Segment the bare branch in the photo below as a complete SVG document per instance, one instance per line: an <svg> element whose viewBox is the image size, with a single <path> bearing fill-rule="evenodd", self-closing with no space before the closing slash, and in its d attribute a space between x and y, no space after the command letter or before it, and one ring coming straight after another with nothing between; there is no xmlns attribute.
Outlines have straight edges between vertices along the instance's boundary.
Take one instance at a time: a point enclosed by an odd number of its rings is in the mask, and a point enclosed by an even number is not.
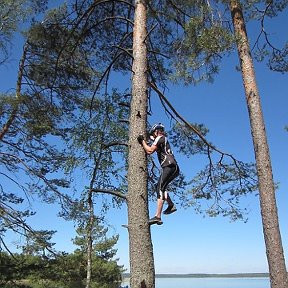
<svg viewBox="0 0 288 288"><path fill-rule="evenodd" d="M92 108L94 99L97 92L104 78L109 74L112 67L115 62L116 64L117 59L123 54L123 51L121 52L117 55L116 56L110 63L102 75L95 89L94 90L91 100L90 105L90 117L92 117Z"/></svg>
<svg viewBox="0 0 288 288"><path fill-rule="evenodd" d="M122 106L126 107L130 109L130 103L121 102L117 103L121 106Z"/></svg>
<svg viewBox="0 0 288 288"><path fill-rule="evenodd" d="M16 233L26 237L26 233L30 233L36 238L34 239L39 239L39 231L35 230L29 225L19 216L19 212L15 210L11 207L5 203L1 202L0 205L1 216L9 225L5 227L7 227ZM49 244L43 246L44 250L45 249L54 255L56 254L53 250L49 248ZM24 232L22 234L19 230L19 228L22 228ZM1 236L1 242L6 246ZM10 253L9 249L7 247L7 251ZM16 230L13 226L14 226L18 227L17 228Z"/></svg>
<svg viewBox="0 0 288 288"><path fill-rule="evenodd" d="M24 65L26 58L27 51L28 47L27 42L24 46L23 53L20 61L18 75L17 80L16 95L16 99L19 100L21 95L21 86L23 75L24 69ZM8 120L3 127L1 132L0 133L0 141L1 141L9 129L15 118L18 111L18 107L19 103L16 103Z"/></svg>
<svg viewBox="0 0 288 288"><path fill-rule="evenodd" d="M123 193L119 191L115 190L111 190L103 189L94 188L90 190L93 192L98 193L100 193L109 194L120 198L126 201L127 201L127 196Z"/></svg>
<svg viewBox="0 0 288 288"><path fill-rule="evenodd" d="M110 142L112 143L102 144L102 145L104 149L105 149L115 146L123 146L128 147L128 144L125 142Z"/></svg>
<svg viewBox="0 0 288 288"><path fill-rule="evenodd" d="M62 202L63 199L67 201L68 203L73 204L74 202L73 200L69 198L69 196L62 193L57 190L44 175L41 174L30 167L20 158L16 156L11 154L5 153L6 156L10 157L10 158L15 160L19 163L23 165L24 169L32 175L35 176L43 181L46 185L48 187L57 195L61 201L62 206L64 209L64 206ZM4 154L0 152L0 154Z"/></svg>
<svg viewBox="0 0 288 288"><path fill-rule="evenodd" d="M150 87L155 91L158 95L165 103L171 110L177 118L178 118L190 129L207 145L210 149L215 151L219 153L230 157L233 159L235 158L232 155L221 151L214 146L212 146L198 130L188 122L181 116L167 99L161 91L160 91L155 83L149 82Z"/></svg>

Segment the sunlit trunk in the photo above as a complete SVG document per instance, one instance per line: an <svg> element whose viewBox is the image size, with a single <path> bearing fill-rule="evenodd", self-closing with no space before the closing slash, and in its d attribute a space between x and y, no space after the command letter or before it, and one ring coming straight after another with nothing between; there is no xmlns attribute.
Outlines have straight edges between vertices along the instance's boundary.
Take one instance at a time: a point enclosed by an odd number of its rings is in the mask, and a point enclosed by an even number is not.
<svg viewBox="0 0 288 288"><path fill-rule="evenodd" d="M287 274L282 244L279 226L274 184L269 150L263 117L259 93L257 87L256 80L251 53L241 6L237 0L230 0L230 7L234 28L237 39L237 45L241 68L242 75L246 97L250 120L251 130L253 140L257 169L259 185L259 194L264 236L270 276L271 288L288 288Z"/></svg>
<svg viewBox="0 0 288 288"><path fill-rule="evenodd" d="M89 218L89 222L87 226L87 269L86 280L86 284L85 288L90 288L91 286L92 266L92 257L93 243L92 234L94 223L94 210L92 194L91 190L90 188L88 195L88 201Z"/></svg>
<svg viewBox="0 0 288 288"><path fill-rule="evenodd" d="M151 288L155 287L155 278L153 252L149 225L148 224L148 204L147 181L147 161L145 153L143 149L136 139L138 135L146 130L147 110L147 48L145 43L147 34L146 25L147 12L146 1L135 0L135 14L133 36L133 55L132 78L132 96L130 110L129 141L128 172L128 194L127 198L128 210L128 226L129 238L130 260L130 288Z"/></svg>

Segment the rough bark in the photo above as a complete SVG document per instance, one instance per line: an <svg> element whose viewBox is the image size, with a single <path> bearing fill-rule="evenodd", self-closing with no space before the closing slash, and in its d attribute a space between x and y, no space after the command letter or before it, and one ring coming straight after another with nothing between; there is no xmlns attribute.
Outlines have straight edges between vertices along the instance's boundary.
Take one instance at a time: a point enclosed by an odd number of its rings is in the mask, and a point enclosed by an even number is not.
<svg viewBox="0 0 288 288"><path fill-rule="evenodd" d="M87 269L86 280L86 284L85 288L89 288L91 287L92 273L92 259L93 243L92 234L94 223L94 209L92 197L92 193L91 189L89 189L88 198L88 204L89 218L89 222L87 226Z"/></svg>
<svg viewBox="0 0 288 288"><path fill-rule="evenodd" d="M148 224L148 215L147 170L147 159L144 151L137 141L137 135L146 131L147 109L147 49L145 39L147 34L146 25L147 12L146 1L135 0L135 13L133 37L132 95L130 110L129 140L128 173L128 193L127 197L128 211L128 226L130 254L130 288L151 288L155 287L155 278L153 252L149 225Z"/></svg>
<svg viewBox="0 0 288 288"><path fill-rule="evenodd" d="M266 251L269 268L271 288L288 288L287 274L279 226L277 207L275 195L275 189L273 179L272 169L264 122L262 112L260 97L257 86L255 73L244 20L241 6L237 0L230 0L230 6L231 12L236 38L237 36L237 46L246 97L247 105L249 113L251 129L254 147L259 185L259 195L262 220Z"/></svg>

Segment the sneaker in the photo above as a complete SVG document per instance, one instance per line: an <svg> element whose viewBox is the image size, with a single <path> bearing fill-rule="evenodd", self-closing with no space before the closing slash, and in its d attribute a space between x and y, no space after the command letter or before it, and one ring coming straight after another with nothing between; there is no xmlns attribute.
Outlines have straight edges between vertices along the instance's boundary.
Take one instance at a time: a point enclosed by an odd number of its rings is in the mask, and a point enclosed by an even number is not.
<svg viewBox="0 0 288 288"><path fill-rule="evenodd" d="M175 205L173 204L172 206L168 206L163 212L163 214L167 214L165 215L170 214L171 214L177 211L177 209Z"/></svg>
<svg viewBox="0 0 288 288"><path fill-rule="evenodd" d="M152 217L154 218L149 219L149 225L157 224L158 225L162 225L163 223L163 221L161 220L162 219L156 216Z"/></svg>

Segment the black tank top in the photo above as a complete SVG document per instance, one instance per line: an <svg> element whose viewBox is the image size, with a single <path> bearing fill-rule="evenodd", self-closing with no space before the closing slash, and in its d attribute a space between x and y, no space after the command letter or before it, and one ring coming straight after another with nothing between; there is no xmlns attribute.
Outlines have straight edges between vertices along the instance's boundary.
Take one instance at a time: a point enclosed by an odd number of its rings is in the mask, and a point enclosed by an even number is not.
<svg viewBox="0 0 288 288"><path fill-rule="evenodd" d="M157 150L156 150L159 162L162 168L163 167L168 166L173 164L176 165L177 163L175 159L169 143L167 137L163 136L165 135L159 135L161 136L157 136L152 145L153 145L157 146Z"/></svg>

